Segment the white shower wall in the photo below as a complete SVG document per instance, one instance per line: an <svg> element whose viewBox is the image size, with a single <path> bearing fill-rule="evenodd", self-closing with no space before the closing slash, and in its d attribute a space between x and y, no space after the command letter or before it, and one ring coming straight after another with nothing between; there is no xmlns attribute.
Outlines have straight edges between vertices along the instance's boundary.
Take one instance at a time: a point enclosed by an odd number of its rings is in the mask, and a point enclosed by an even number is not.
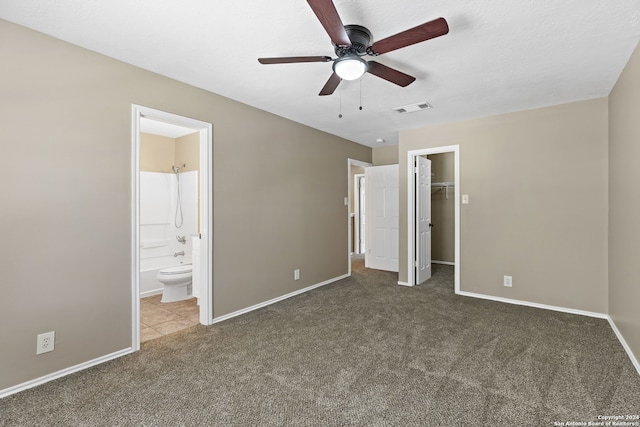
<svg viewBox="0 0 640 427"><path fill-rule="evenodd" d="M140 172L140 271L146 271L157 265L160 259L173 258L174 253L184 251L187 258L184 262L190 262L192 247L192 241L191 236L198 233L198 171L180 173L180 183L183 219L183 224L179 229L175 225L175 218L177 198L177 182L176 175L172 173ZM162 284L155 280L145 280L140 283L140 295L162 289ZM185 236L186 244L179 243L176 236ZM183 256L179 256L174 259L177 265L182 260Z"/></svg>

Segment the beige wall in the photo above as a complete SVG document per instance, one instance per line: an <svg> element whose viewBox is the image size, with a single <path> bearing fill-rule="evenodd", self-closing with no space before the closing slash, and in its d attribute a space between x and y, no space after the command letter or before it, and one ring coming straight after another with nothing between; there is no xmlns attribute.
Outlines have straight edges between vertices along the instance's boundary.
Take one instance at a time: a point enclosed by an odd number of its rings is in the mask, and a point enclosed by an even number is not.
<svg viewBox="0 0 640 427"><path fill-rule="evenodd" d="M1 236L12 245L4 245L0 319L2 342L0 349L0 390L131 347L131 107L133 103L213 123L214 213L214 316L220 316L347 273L347 208L342 201L347 194L347 158L371 162L371 149L170 79L134 67L1 20L0 39L12 42L0 44L2 67L0 107L0 157L6 160L2 171L6 184L0 191L2 202ZM56 330L56 351L35 356L36 334ZM301 280L293 281L293 269L301 268Z"/></svg>
<svg viewBox="0 0 640 427"><path fill-rule="evenodd" d="M638 187L640 180L640 119L640 46L638 46L609 97L609 262L609 313L638 361L640 357L640 279L640 194Z"/></svg>
<svg viewBox="0 0 640 427"><path fill-rule="evenodd" d="M172 168L174 165L179 166L182 172L199 171L199 145L200 141L198 132L178 138L174 138L145 133L140 133L140 171L172 173Z"/></svg>
<svg viewBox="0 0 640 427"><path fill-rule="evenodd" d="M450 187L446 192L444 188L432 190L431 197L431 220L434 225L432 232L432 260L454 263L455 259L455 202L454 187ZM432 161L433 182L455 182L454 152L447 152L425 156Z"/></svg>
<svg viewBox="0 0 640 427"><path fill-rule="evenodd" d="M175 164L180 166L182 172L199 171L200 159L200 136L199 132L189 134L175 139Z"/></svg>
<svg viewBox="0 0 640 427"><path fill-rule="evenodd" d="M470 204L461 206L461 290L470 292L601 313L607 313L607 98L598 99L407 131L400 134L400 159L406 158L408 150L460 144L461 194L469 194ZM407 264L407 217L406 162L400 162L400 266ZM513 288L503 287L503 275L513 275ZM406 267L400 270L400 281L407 281Z"/></svg>
<svg viewBox="0 0 640 427"><path fill-rule="evenodd" d="M176 148L176 140L173 138L145 133L140 133L140 171L153 172L172 173L172 166L176 164L175 160Z"/></svg>
<svg viewBox="0 0 640 427"><path fill-rule="evenodd" d="M372 162L374 166L380 166L385 165L398 164L398 145L394 146L389 146L377 147L373 148L372 153Z"/></svg>

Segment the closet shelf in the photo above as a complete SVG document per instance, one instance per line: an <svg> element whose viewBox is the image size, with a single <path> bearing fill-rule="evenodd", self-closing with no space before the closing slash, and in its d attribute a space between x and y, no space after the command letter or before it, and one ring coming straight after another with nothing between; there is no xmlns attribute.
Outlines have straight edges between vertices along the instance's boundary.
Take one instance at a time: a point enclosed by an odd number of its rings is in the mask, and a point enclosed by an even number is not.
<svg viewBox="0 0 640 427"><path fill-rule="evenodd" d="M456 183L452 182L434 182L430 185L432 185L432 187L439 188L454 187Z"/></svg>
<svg viewBox="0 0 640 427"><path fill-rule="evenodd" d="M441 191L443 188L445 191L445 199L448 199L449 188L451 188L455 187L455 183L453 182L434 182L431 184L432 190Z"/></svg>

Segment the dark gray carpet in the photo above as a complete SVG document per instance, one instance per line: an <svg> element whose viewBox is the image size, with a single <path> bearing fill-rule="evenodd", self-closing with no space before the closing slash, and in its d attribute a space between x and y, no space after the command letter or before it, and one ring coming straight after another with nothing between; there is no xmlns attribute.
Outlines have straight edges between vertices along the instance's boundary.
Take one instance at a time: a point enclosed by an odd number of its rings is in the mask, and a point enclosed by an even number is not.
<svg viewBox="0 0 640 427"><path fill-rule="evenodd" d="M416 289L397 286L397 274L365 270L362 261L355 261L352 277L210 327L199 326L143 344L141 351L0 400L0 426L293 426L553 426L555 422L596 422L598 415L640 414L640 378L606 321L602 320L457 296L453 294L453 267L434 266L434 278Z"/></svg>

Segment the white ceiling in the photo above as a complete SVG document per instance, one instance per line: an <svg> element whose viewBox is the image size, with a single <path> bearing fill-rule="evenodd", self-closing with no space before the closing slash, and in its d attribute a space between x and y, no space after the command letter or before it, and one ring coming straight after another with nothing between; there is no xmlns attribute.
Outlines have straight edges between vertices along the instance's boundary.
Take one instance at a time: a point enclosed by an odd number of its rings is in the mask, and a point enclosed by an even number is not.
<svg viewBox="0 0 640 427"><path fill-rule="evenodd" d="M331 63L260 65L257 57L319 55L335 57L330 40L305 0L257 1L211 0L1 0L0 17L112 57L369 146L381 146L376 141L383 138L387 145L397 143L400 130L604 96L608 95L640 38L640 0L407 0L392 2L385 0L333 0L344 24L359 24L368 28L376 41L441 16L449 22L450 34L379 56L376 60L418 78L405 89L368 74L359 81L343 82L334 95L322 97L317 95L331 74ZM392 108L425 101L435 108L401 115ZM359 112L360 82L363 110Z"/></svg>
<svg viewBox="0 0 640 427"><path fill-rule="evenodd" d="M140 117L140 132L162 136L176 139L199 131L198 130L181 126L143 117Z"/></svg>

